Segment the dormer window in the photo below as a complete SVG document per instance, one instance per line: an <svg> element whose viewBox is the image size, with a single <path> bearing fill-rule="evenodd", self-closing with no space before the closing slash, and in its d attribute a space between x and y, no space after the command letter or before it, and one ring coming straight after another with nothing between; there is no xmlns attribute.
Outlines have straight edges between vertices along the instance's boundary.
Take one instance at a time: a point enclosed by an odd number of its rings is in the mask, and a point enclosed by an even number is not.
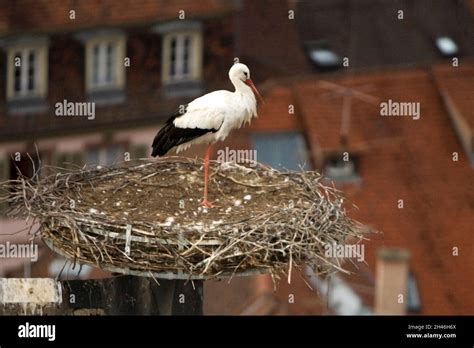
<svg viewBox="0 0 474 348"><path fill-rule="evenodd" d="M350 155L346 152L346 153L329 156L325 163L323 170L325 176L330 179L337 182L344 182L358 180L359 178L357 171L357 160Z"/></svg>
<svg viewBox="0 0 474 348"><path fill-rule="evenodd" d="M317 65L321 67L330 67L339 66L341 61L341 58L334 52L328 49L319 48L315 48L310 51L310 57L313 62Z"/></svg>
<svg viewBox="0 0 474 348"><path fill-rule="evenodd" d="M78 38L85 44L85 85L88 96L90 100L101 104L110 104L123 102L125 95L124 91L126 79L125 78L125 68L126 38L125 33L119 30L97 30L79 34Z"/></svg>
<svg viewBox="0 0 474 348"><path fill-rule="evenodd" d="M201 93L201 84L202 62L203 51L202 36L202 23L195 21L176 21L155 26L152 30L162 36L162 65L161 72L164 91L168 96L189 96Z"/></svg>
<svg viewBox="0 0 474 348"><path fill-rule="evenodd" d="M322 41L306 41L305 45L307 53L310 59L315 66L321 69L334 69L342 67L342 60L340 56L333 50L329 46L326 42Z"/></svg>
<svg viewBox="0 0 474 348"><path fill-rule="evenodd" d="M446 36L440 36L442 37L437 37L435 42L438 49L443 56L450 57L456 55L458 52L458 46L455 41L451 38Z"/></svg>
<svg viewBox="0 0 474 348"><path fill-rule="evenodd" d="M6 90L9 113L24 113L45 111L46 105L45 98L47 94L48 84L48 40L44 37L22 37L24 38L8 39L2 43L7 53L7 86Z"/></svg>

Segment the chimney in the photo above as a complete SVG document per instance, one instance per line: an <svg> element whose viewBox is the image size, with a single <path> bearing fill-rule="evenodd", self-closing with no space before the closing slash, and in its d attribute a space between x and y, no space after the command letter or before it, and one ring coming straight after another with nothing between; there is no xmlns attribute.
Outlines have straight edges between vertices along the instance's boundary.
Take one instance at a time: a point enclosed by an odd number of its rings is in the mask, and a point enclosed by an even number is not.
<svg viewBox="0 0 474 348"><path fill-rule="evenodd" d="M282 314L289 314L286 312L281 312L282 308L278 301L274 295L273 282L271 278L268 274L261 274L254 278L255 285L254 290L254 298L253 302L244 309L241 313L241 315L259 315Z"/></svg>
<svg viewBox="0 0 474 348"><path fill-rule="evenodd" d="M271 296L274 292L273 282L269 274L260 274L255 277L255 293L259 296L271 294Z"/></svg>
<svg viewBox="0 0 474 348"><path fill-rule="evenodd" d="M402 315L406 314L407 298L407 286L409 267L409 262L410 254L406 249L390 248L380 248L377 253L376 275L375 294L375 314L386 315Z"/></svg>

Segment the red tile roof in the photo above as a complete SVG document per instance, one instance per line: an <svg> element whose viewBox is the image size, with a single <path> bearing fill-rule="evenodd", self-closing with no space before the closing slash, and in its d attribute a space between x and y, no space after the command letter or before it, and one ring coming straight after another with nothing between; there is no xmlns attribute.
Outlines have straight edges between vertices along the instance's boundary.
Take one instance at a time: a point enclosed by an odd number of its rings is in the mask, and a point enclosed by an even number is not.
<svg viewBox="0 0 474 348"><path fill-rule="evenodd" d="M3 2L0 6L0 33L5 32L50 31L73 29L80 27L86 27L101 26L105 23L109 26L124 24L130 25L158 21L178 19L179 11L184 10L186 18L206 17L212 14L227 13L236 9L232 2L217 0L205 0L201 1L185 0L177 0L173 1L161 0L84 0L71 2L59 0L19 0ZM71 20L69 16L71 10L75 10L75 19Z"/></svg>
<svg viewBox="0 0 474 348"><path fill-rule="evenodd" d="M336 78L331 81L364 92L385 101L389 99L406 102L419 102L421 106L421 118L415 121L410 117L381 117L379 106L357 101L353 103L349 143L363 148L359 163L360 183L341 186L348 198L360 208L350 210L350 215L362 222L384 232L373 236L366 246L366 260L371 270L375 271L375 252L380 246L407 248L412 254L411 265L419 286L423 314L469 314L474 310L474 298L471 291L474 286L474 270L471 266L474 261L474 235L471 230L474 223L474 174L455 132L430 69L404 69L391 71L368 73ZM316 77L293 82L297 103L312 154L339 147L342 97L322 87ZM474 81L471 76L474 63L462 69L433 68L438 80L451 93L463 116L472 120L473 110ZM261 112L259 123L268 124L269 120L287 117L287 106L271 108L271 114ZM404 199L404 209L397 209L398 199ZM452 161L453 152L459 152L459 162ZM459 256L453 256L453 247L459 248Z"/></svg>
<svg viewBox="0 0 474 348"><path fill-rule="evenodd" d="M450 64L446 65L441 65L434 67L433 72L441 92L447 93L466 120L471 130L471 132L474 131L474 100L472 87L474 79L474 60L461 60L459 67L454 67Z"/></svg>

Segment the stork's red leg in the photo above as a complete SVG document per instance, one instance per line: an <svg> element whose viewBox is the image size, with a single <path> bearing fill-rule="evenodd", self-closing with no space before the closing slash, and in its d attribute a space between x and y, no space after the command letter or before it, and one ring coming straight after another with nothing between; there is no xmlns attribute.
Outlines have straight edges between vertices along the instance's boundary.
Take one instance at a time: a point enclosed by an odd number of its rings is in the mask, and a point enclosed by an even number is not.
<svg viewBox="0 0 474 348"><path fill-rule="evenodd" d="M203 200L200 204L206 207L211 208L212 208L212 204L207 200L208 194L208 175L209 159L211 152L211 144L209 144L205 154L204 165L204 195Z"/></svg>

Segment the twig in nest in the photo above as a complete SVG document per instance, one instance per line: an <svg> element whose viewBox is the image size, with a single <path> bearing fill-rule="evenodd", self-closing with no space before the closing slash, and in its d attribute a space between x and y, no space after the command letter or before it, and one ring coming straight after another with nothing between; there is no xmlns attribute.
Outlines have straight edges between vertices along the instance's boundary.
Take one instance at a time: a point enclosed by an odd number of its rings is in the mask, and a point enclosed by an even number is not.
<svg viewBox="0 0 474 348"><path fill-rule="evenodd" d="M201 161L172 157L165 160L128 162L105 168L86 168L57 173L50 167L52 174L36 181L21 176L16 180L0 183L1 201L9 204L11 217L31 218L31 223L39 222L41 226L41 237L58 252L77 262L156 278L162 276L181 276L187 279L209 279L240 274L270 272L273 280L285 273L290 281L294 270L306 263L313 265L321 275L336 271L345 272L340 261L326 256L324 246L329 243L345 244L348 238L362 239L365 232L358 223L347 217L341 192L322 184L320 175L315 172L281 172L253 162L252 167L228 163L211 162L211 170L214 175L210 195L219 191L218 207L209 210L199 207L202 192ZM130 254L125 253L126 227L132 224Z"/></svg>

